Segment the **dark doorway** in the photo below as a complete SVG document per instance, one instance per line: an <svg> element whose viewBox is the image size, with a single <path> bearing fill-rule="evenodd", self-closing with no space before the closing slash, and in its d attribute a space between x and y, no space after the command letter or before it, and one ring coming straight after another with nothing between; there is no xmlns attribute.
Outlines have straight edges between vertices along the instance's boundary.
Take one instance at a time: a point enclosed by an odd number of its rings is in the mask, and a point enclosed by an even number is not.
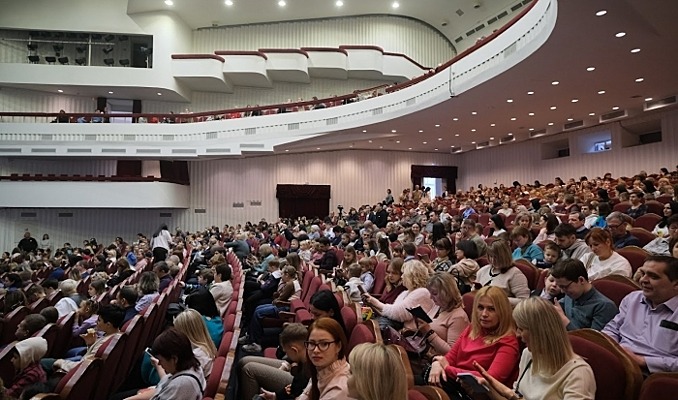
<svg viewBox="0 0 678 400"><path fill-rule="evenodd" d="M304 216L308 218L312 218L317 217L322 219L329 214L330 185L288 185L278 184L276 191L276 196L279 202L279 217L284 218L290 218Z"/></svg>
<svg viewBox="0 0 678 400"><path fill-rule="evenodd" d="M138 68L152 68L152 56L149 43L145 42L132 42L132 54L131 67Z"/></svg>

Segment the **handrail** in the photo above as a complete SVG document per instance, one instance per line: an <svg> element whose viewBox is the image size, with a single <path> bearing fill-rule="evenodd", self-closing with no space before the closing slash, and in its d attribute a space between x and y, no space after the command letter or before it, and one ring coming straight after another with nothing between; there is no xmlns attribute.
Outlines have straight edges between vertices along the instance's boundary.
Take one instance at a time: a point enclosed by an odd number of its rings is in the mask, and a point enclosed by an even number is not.
<svg viewBox="0 0 678 400"><path fill-rule="evenodd" d="M426 67L414 60L410 57L405 54L401 53L391 52L383 52L383 55L387 56L396 56L404 58L421 69L427 71L433 68L427 67Z"/></svg>
<svg viewBox="0 0 678 400"><path fill-rule="evenodd" d="M258 56L263 58L268 61L268 57L263 53L259 51L234 51L222 50L218 50L214 52L217 55L223 55L227 56L232 55L237 55Z"/></svg>
<svg viewBox="0 0 678 400"><path fill-rule="evenodd" d="M173 59L212 59L220 61L223 63L226 62L224 58L214 54L172 54L171 57Z"/></svg>
<svg viewBox="0 0 678 400"><path fill-rule="evenodd" d="M113 117L124 118L135 118L144 117L157 118L159 123L161 119L173 119L177 122L198 122L203 121L202 117L216 117L232 115L239 113L250 113L250 115L262 115L263 111L272 110L302 108L323 104L328 105L344 104L350 101L360 100L359 94L380 89L386 85L385 92L390 93L403 89L423 81L445 70L478 49L486 45L508 29L524 16L534 7L538 0L534 0L506 24L475 44L438 67L408 81L394 85L385 84L372 88L357 90L350 94L334 97L308 101L289 103L283 103L254 107L245 107L232 109L211 111L195 113L170 114L148 113L129 113L111 114L89 113L68 113L64 114L71 119L78 117L98 117L109 118ZM274 53L297 53L308 56L307 52L302 49L259 49L259 51L215 51L215 55L256 55L267 59L263 51ZM0 112L0 117L56 117L63 114L56 113L14 112ZM369 45L340 45L339 50L376 50L388 55L400 55L396 53L384 52L381 47ZM401 56L410 59L405 54Z"/></svg>
<svg viewBox="0 0 678 400"><path fill-rule="evenodd" d="M335 52L342 53L348 56L348 52L344 49L328 47L301 47L300 49L307 52Z"/></svg>

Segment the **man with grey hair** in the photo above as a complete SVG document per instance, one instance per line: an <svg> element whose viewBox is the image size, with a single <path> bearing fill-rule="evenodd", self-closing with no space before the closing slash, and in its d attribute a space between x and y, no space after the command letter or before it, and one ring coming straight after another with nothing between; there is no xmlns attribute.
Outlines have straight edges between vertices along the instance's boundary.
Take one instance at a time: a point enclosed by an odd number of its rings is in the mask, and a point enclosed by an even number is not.
<svg viewBox="0 0 678 400"><path fill-rule="evenodd" d="M246 259L251 252L250 247L246 240L246 235L243 233L238 233L236 236L234 241L225 243L224 247L233 249L233 251L240 260L243 265L244 265Z"/></svg>
<svg viewBox="0 0 678 400"><path fill-rule="evenodd" d="M71 279L66 279L59 285L63 296L55 305L60 317L66 315L72 311L77 311L79 307L81 300L81 296L77 292L77 282Z"/></svg>
<svg viewBox="0 0 678 400"><path fill-rule="evenodd" d="M632 235L627 231L627 227L632 218L618 211L614 211L606 217L607 227L614 240L614 248L619 249L628 246L636 246L641 247L639 239Z"/></svg>

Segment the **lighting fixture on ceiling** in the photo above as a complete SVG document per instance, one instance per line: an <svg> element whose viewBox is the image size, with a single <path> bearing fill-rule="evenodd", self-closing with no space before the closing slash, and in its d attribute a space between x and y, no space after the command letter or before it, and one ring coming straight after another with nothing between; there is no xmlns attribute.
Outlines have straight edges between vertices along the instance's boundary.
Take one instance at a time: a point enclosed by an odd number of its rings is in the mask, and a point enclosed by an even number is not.
<svg viewBox="0 0 678 400"><path fill-rule="evenodd" d="M459 120L456 116L455 118L454 116L453 121L458 121Z"/></svg>
<svg viewBox="0 0 678 400"><path fill-rule="evenodd" d="M513 133L508 133L508 136L513 136Z"/></svg>
<svg viewBox="0 0 678 400"><path fill-rule="evenodd" d="M366 133L367 133L367 130L364 130L361 132Z"/></svg>
<svg viewBox="0 0 678 400"><path fill-rule="evenodd" d="M410 147L409 146L408 150L412 150L414 148Z"/></svg>
<svg viewBox="0 0 678 400"><path fill-rule="evenodd" d="M601 10L597 12L594 14L598 17L599 17L603 16L607 14L607 11L605 10Z"/></svg>
<svg viewBox="0 0 678 400"><path fill-rule="evenodd" d="M473 144L476 144L476 142L474 141L470 142Z"/></svg>
<svg viewBox="0 0 678 400"><path fill-rule="evenodd" d="M398 140L397 139L396 144L400 144L400 142L402 141Z"/></svg>
<svg viewBox="0 0 678 400"><path fill-rule="evenodd" d="M506 102L508 103L512 103L513 101L513 99L507 99Z"/></svg>
<svg viewBox="0 0 678 400"><path fill-rule="evenodd" d="M571 102L573 103L577 103L579 100L575 98L576 99L572 99Z"/></svg>
<svg viewBox="0 0 678 400"><path fill-rule="evenodd" d="M113 94L114 92L113 91L109 91L108 94Z"/></svg>
<svg viewBox="0 0 678 400"><path fill-rule="evenodd" d="M624 37L625 35L626 37L626 33L624 32L619 32L615 34L615 37L620 38Z"/></svg>
<svg viewBox="0 0 678 400"><path fill-rule="evenodd" d="M285 152L289 152L289 149L286 149Z"/></svg>
<svg viewBox="0 0 678 400"><path fill-rule="evenodd" d="M493 137L488 138L491 140L492 140L496 139Z"/></svg>
<svg viewBox="0 0 678 400"><path fill-rule="evenodd" d="M455 134L455 137L459 137L460 136L457 132L457 134Z"/></svg>
<svg viewBox="0 0 678 400"><path fill-rule="evenodd" d="M229 0L226 0L225 3L226 6L231 6L233 5L233 1Z"/></svg>
<svg viewBox="0 0 678 400"><path fill-rule="evenodd" d="M383 146L379 146L379 149L383 149Z"/></svg>
<svg viewBox="0 0 678 400"><path fill-rule="evenodd" d="M395 130L391 130L392 133L396 133L398 131L394 129Z"/></svg>
<svg viewBox="0 0 678 400"><path fill-rule="evenodd" d="M440 149L436 148L433 150L437 151Z"/></svg>
<svg viewBox="0 0 678 400"><path fill-rule="evenodd" d="M162 96L162 93L160 92L157 93L158 96Z"/></svg>
<svg viewBox="0 0 678 400"><path fill-rule="evenodd" d="M372 143L374 141L370 140L369 139L368 143Z"/></svg>
<svg viewBox="0 0 678 400"><path fill-rule="evenodd" d="M559 84L561 82L557 81L552 81L551 84L554 85L554 86Z"/></svg>
<svg viewBox="0 0 678 400"><path fill-rule="evenodd" d="M556 106L552 106L551 105L550 110L555 110L558 108Z"/></svg>
<svg viewBox="0 0 678 400"><path fill-rule="evenodd" d="M599 95L605 94L606 92L605 90L601 90L597 92Z"/></svg>
<svg viewBox="0 0 678 400"><path fill-rule="evenodd" d="M638 77L640 78L635 79L635 82L639 83L644 81L644 78L642 77Z"/></svg>
<svg viewBox="0 0 678 400"><path fill-rule="evenodd" d="M532 128L527 129L530 131L534 131L536 129Z"/></svg>
<svg viewBox="0 0 678 400"><path fill-rule="evenodd" d="M342 7L344 5L343 1L339 0L337 1L336 1L335 5L338 7Z"/></svg>
<svg viewBox="0 0 678 400"><path fill-rule="evenodd" d="M393 2L392 4L392 8L394 9L398 9L400 5L398 2Z"/></svg>
<svg viewBox="0 0 678 400"><path fill-rule="evenodd" d="M550 122L546 125L551 126L555 125L554 124L553 122Z"/></svg>
<svg viewBox="0 0 678 400"><path fill-rule="evenodd" d="M441 124L436 124L435 126L436 128L441 126L439 125Z"/></svg>
<svg viewBox="0 0 678 400"><path fill-rule="evenodd" d="M589 116L595 116L595 114L596 113L593 112L589 113Z"/></svg>
<svg viewBox="0 0 678 400"><path fill-rule="evenodd" d="M515 121L518 119L516 117L512 117L511 120L511 121Z"/></svg>
<svg viewBox="0 0 678 400"><path fill-rule="evenodd" d="M476 111L472 111L471 114L473 115L477 115L477 112Z"/></svg>
<svg viewBox="0 0 678 400"><path fill-rule="evenodd" d="M591 72L595 70L597 68L590 66L592 67L588 67L586 70L589 72Z"/></svg>
<svg viewBox="0 0 678 400"><path fill-rule="evenodd" d="M471 132L476 132L476 130L474 127L472 130L471 128Z"/></svg>
<svg viewBox="0 0 678 400"><path fill-rule="evenodd" d="M646 101L651 101L654 99L651 97L647 97L649 98L645 98L644 101L648 102Z"/></svg>
<svg viewBox="0 0 678 400"><path fill-rule="evenodd" d="M350 145L349 148L353 148L353 145Z"/></svg>
<svg viewBox="0 0 678 400"><path fill-rule="evenodd" d="M495 123L491 123L490 125L491 127L495 127L497 125Z"/></svg>
<svg viewBox="0 0 678 400"><path fill-rule="evenodd" d="M438 141L442 141L443 139L442 138L438 138Z"/></svg>
<svg viewBox="0 0 678 400"><path fill-rule="evenodd" d="M568 123L569 121L573 121L573 118L567 118Z"/></svg>
<svg viewBox="0 0 678 400"><path fill-rule="evenodd" d="M279 6L282 7L286 6L286 2L284 0L280 0L278 3Z"/></svg>
<svg viewBox="0 0 678 400"><path fill-rule="evenodd" d="M528 90L527 95L533 95L534 93L534 91L529 91Z"/></svg>
<svg viewBox="0 0 678 400"><path fill-rule="evenodd" d="M170 6L174 5L173 1L171 0L165 0L164 3L168 6Z"/></svg>
<svg viewBox="0 0 678 400"><path fill-rule="evenodd" d="M62 93L65 92L61 89L58 89L57 91L58 93Z"/></svg>
<svg viewBox="0 0 678 400"><path fill-rule="evenodd" d="M424 141L421 143L425 145L428 143L425 141Z"/></svg>
<svg viewBox="0 0 678 400"><path fill-rule="evenodd" d="M536 114L534 112L530 112L529 114L528 112L528 116L533 116Z"/></svg>
<svg viewBox="0 0 678 400"><path fill-rule="evenodd" d="M620 107L616 106L612 107L612 110L619 110Z"/></svg>
<svg viewBox="0 0 678 400"><path fill-rule="evenodd" d="M634 54L639 52L642 50L639 48L635 48L631 50L631 53L635 53Z"/></svg>

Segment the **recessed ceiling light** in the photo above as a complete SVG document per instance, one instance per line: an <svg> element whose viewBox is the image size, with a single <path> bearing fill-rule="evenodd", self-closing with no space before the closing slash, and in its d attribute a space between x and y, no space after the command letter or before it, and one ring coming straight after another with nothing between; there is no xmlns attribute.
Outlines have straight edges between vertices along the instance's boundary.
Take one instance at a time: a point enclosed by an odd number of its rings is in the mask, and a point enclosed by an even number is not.
<svg viewBox="0 0 678 400"><path fill-rule="evenodd" d="M640 78L636 78L635 81L635 82L639 83L644 81L644 78L642 77L638 77Z"/></svg>
<svg viewBox="0 0 678 400"><path fill-rule="evenodd" d="M366 133L367 133L367 130L364 130L361 132Z"/></svg>
<svg viewBox="0 0 678 400"><path fill-rule="evenodd" d="M642 50L639 48L635 48L631 50L631 53L635 53L634 54L639 52Z"/></svg>
<svg viewBox="0 0 678 400"><path fill-rule="evenodd" d="M612 107L612 110L619 110L620 107L616 106Z"/></svg>
<svg viewBox="0 0 678 400"><path fill-rule="evenodd" d="M374 141L370 140L369 139L368 143L372 143Z"/></svg>
<svg viewBox="0 0 678 400"><path fill-rule="evenodd" d="M567 118L567 121L573 121L573 118Z"/></svg>
<svg viewBox="0 0 678 400"><path fill-rule="evenodd" d="M579 100L575 98L576 99L572 99L571 102L573 103L577 103Z"/></svg>
<svg viewBox="0 0 678 400"><path fill-rule="evenodd" d="M396 133L398 131L396 130L391 130L392 133Z"/></svg>
<svg viewBox="0 0 678 400"><path fill-rule="evenodd" d="M396 144L400 144L400 142L402 141L398 140L397 139Z"/></svg>
<svg viewBox="0 0 678 400"><path fill-rule="evenodd" d="M458 121L459 120L456 116L455 118L454 116L453 121Z"/></svg>
<svg viewBox="0 0 678 400"><path fill-rule="evenodd" d="M425 145L428 143L425 141L424 141L421 143Z"/></svg>
<svg viewBox="0 0 678 400"><path fill-rule="evenodd" d="M605 10L601 10L595 13L595 15L599 17L603 16L607 14L607 11Z"/></svg>
<svg viewBox="0 0 678 400"><path fill-rule="evenodd" d="M423 133L423 130L420 130L417 132L422 133Z"/></svg>
<svg viewBox="0 0 678 400"><path fill-rule="evenodd" d="M615 34L615 37L620 38L625 36L627 34L624 32L619 32Z"/></svg>
<svg viewBox="0 0 678 400"><path fill-rule="evenodd" d="M393 2L392 4L392 8L396 9L400 7L398 6L400 6L398 2Z"/></svg>
<svg viewBox="0 0 678 400"><path fill-rule="evenodd" d="M114 92L113 91L109 91L108 94L113 94Z"/></svg>
<svg viewBox="0 0 678 400"><path fill-rule="evenodd" d="M591 72L595 70L596 68L592 66L590 68L589 66L586 70L589 72Z"/></svg>
<svg viewBox="0 0 678 400"><path fill-rule="evenodd" d="M158 96L162 96L162 93L160 92L157 93Z"/></svg>
<svg viewBox="0 0 678 400"><path fill-rule="evenodd" d="M169 6L172 6L174 4L172 0L165 0L164 3Z"/></svg>
<svg viewBox="0 0 678 400"><path fill-rule="evenodd" d="M459 137L460 136L457 132L457 134L455 134L455 137Z"/></svg>
<svg viewBox="0 0 678 400"><path fill-rule="evenodd" d="M559 84L559 81L552 81L552 83L550 84L554 85L554 86Z"/></svg>
<svg viewBox="0 0 678 400"><path fill-rule="evenodd" d="M286 6L286 2L284 0L280 0L278 3L279 6L282 7Z"/></svg>
<svg viewBox="0 0 678 400"><path fill-rule="evenodd" d="M644 99L647 103L647 101L651 101L654 99L652 97L649 97Z"/></svg>
<svg viewBox="0 0 678 400"><path fill-rule="evenodd" d="M528 113L529 116L533 116L536 114L533 112Z"/></svg>
<svg viewBox="0 0 678 400"><path fill-rule="evenodd" d="M555 110L558 108L556 106L552 106L551 105L550 110Z"/></svg>
<svg viewBox="0 0 678 400"><path fill-rule="evenodd" d="M476 144L476 142L474 141L470 142L473 144Z"/></svg>
<svg viewBox="0 0 678 400"><path fill-rule="evenodd" d="M534 131L534 128L529 128L529 131Z"/></svg>
<svg viewBox="0 0 678 400"><path fill-rule="evenodd" d="M412 150L414 148L410 147L409 146L408 150Z"/></svg>
<svg viewBox="0 0 678 400"><path fill-rule="evenodd" d="M529 91L528 90L527 95L533 95L534 93L534 91Z"/></svg>
<svg viewBox="0 0 678 400"><path fill-rule="evenodd" d="M476 130L474 127L472 130L471 128L471 132L476 132Z"/></svg>
<svg viewBox="0 0 678 400"><path fill-rule="evenodd" d="M286 149L285 152L289 152L289 149Z"/></svg>
<svg viewBox="0 0 678 400"><path fill-rule="evenodd" d="M440 124L436 124L435 127L440 127Z"/></svg>
<svg viewBox="0 0 678 400"><path fill-rule="evenodd" d="M383 149L383 146L379 146L380 149Z"/></svg>
<svg viewBox="0 0 678 400"><path fill-rule="evenodd" d="M513 101L513 99L507 99L506 102L508 103L512 103Z"/></svg>
<svg viewBox="0 0 678 400"><path fill-rule="evenodd" d="M493 137L488 138L491 140L492 140L496 139Z"/></svg>
<svg viewBox="0 0 678 400"><path fill-rule="evenodd" d="M436 148L433 150L437 151L440 149Z"/></svg>
<svg viewBox="0 0 678 400"><path fill-rule="evenodd" d="M335 5L338 7L342 7L344 5L343 1L339 0L337 1L336 1Z"/></svg>
<svg viewBox="0 0 678 400"><path fill-rule="evenodd" d="M350 145L349 148L353 148L353 145Z"/></svg>
<svg viewBox="0 0 678 400"><path fill-rule="evenodd" d="M595 114L596 113L592 112L587 115L591 116L595 116Z"/></svg>
<svg viewBox="0 0 678 400"><path fill-rule="evenodd" d="M601 90L597 92L599 95L605 94L606 92L605 90Z"/></svg>
<svg viewBox="0 0 678 400"><path fill-rule="evenodd" d="M442 138L438 138L438 141L442 141L443 139Z"/></svg>
<svg viewBox="0 0 678 400"><path fill-rule="evenodd" d="M555 124L553 122L549 122L548 125L548 126L552 126Z"/></svg>
<svg viewBox="0 0 678 400"><path fill-rule="evenodd" d="M473 115L477 115L477 112L476 111L472 111L471 114Z"/></svg>
<svg viewBox="0 0 678 400"><path fill-rule="evenodd" d="M61 89L58 89L57 91L58 93L62 93L65 92Z"/></svg>
<svg viewBox="0 0 678 400"><path fill-rule="evenodd" d="M315 148L318 150L320 150L320 147Z"/></svg>
<svg viewBox="0 0 678 400"><path fill-rule="evenodd" d="M518 119L516 117L512 117L511 120L511 121L515 121Z"/></svg>
<svg viewBox="0 0 678 400"><path fill-rule="evenodd" d="M512 133L508 133L509 136L512 136L514 134Z"/></svg>
<svg viewBox="0 0 678 400"><path fill-rule="evenodd" d="M231 6L233 5L233 1L229 0L226 0L225 3L226 6Z"/></svg>
<svg viewBox="0 0 678 400"><path fill-rule="evenodd" d="M490 125L491 127L495 127L497 125L495 123L491 123Z"/></svg>

